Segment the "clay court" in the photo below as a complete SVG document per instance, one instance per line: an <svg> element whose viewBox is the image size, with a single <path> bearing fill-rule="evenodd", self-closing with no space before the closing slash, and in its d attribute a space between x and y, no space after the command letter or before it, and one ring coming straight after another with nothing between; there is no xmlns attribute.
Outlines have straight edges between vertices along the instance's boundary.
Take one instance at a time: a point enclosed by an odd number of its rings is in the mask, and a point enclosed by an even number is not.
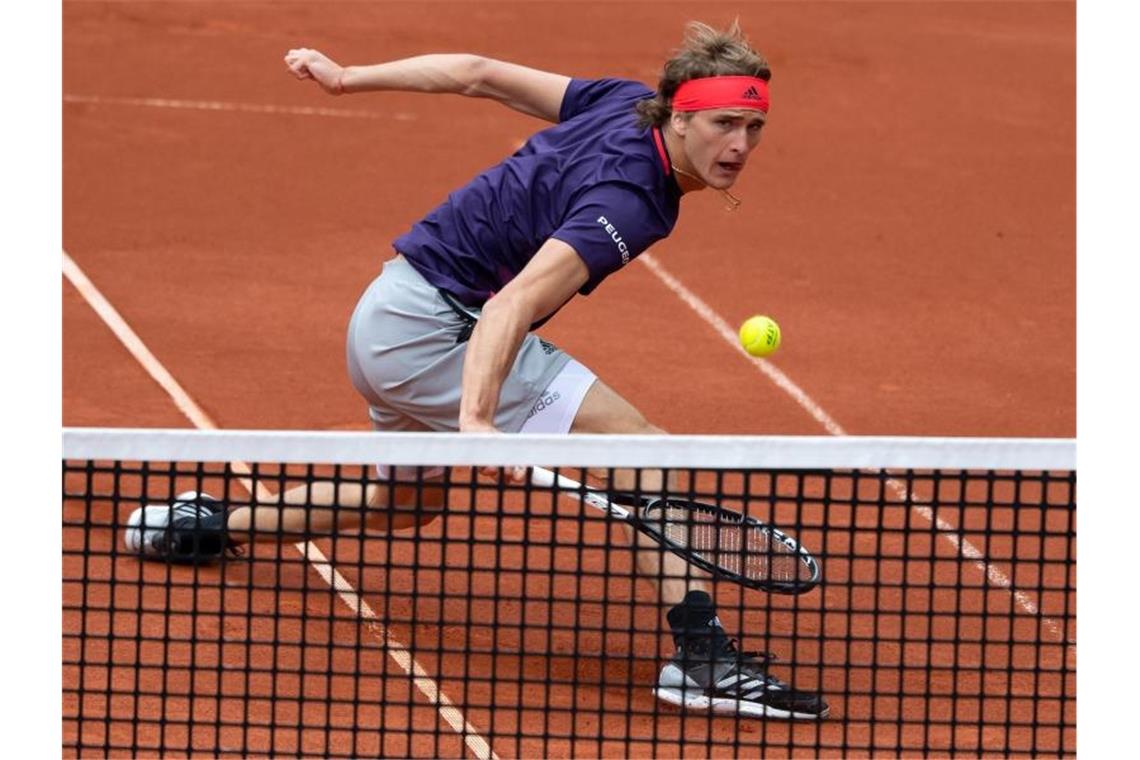
<svg viewBox="0 0 1140 760"><path fill-rule="evenodd" d="M328 4L232 2L64 2L63 210L65 251L218 428L368 430L367 410L347 380L343 333L356 299L391 254L390 242L455 188L508 154L543 124L489 102L398 93L329 97L289 76L281 59L290 47L314 47L346 63L367 63L430 52L474 52L580 77L620 76L652 83L690 18L721 25L735 17L773 66L772 109L761 146L734 191L744 206L730 213L714 192L686 195L675 233L592 294L568 305L542 332L671 432L730 434L1072 437L1076 434L1075 275L1075 4L1063 2L900 3L896 2L651 3L371 2ZM71 282L63 281L63 411L65 426L189 428L188 418L118 340ZM866 721L840 718L812 727L708 722L707 731L743 730L738 754L762 739L770 754L877 754L877 746L925 747L936 754L960 739L968 754L1076 754L1075 717L1045 713L1037 719L1070 727L1032 737L1015 725L1000 736L947 735L874 736ZM346 746L296 733L245 739L256 754L463 755L460 737L440 741L435 706L382 717L426 728ZM679 736L676 746L622 744L621 722L584 728L584 740L490 744L498 756L697 756ZM785 342L769 364L804 394L796 397L740 353L717 330L760 311L779 318ZM449 562L462 569L467 594L493 582L466 556L428 557L435 574L401 566L381 578L361 572L348 579L366 601L377 588L443 588ZM547 717L520 708L496 717L495 703L525 701L526 694L471 694L471 724L511 734L526 726L568 731L570 713ZM413 632L413 611L397 609L392 633L432 650L440 639L460 648L481 633L445 623L470 616L460 608L415 613L439 621ZM818 630L829 620L822 610L851 609L850 626L871 626L878 599L838 586L798 610L797 629ZM298 608L337 604L331 596L307 592L321 582L296 554L275 575L267 561L237 568L295 593ZM655 609L644 588L591 585L586 578L582 610L558 595L534 616L593 615L588 602L621 592ZM285 640L348 640L379 649L346 610L321 631L275 630ZM96 725L88 746L133 740L158 747L159 738ZM90 565L85 572L189 580L163 568L131 569L129 557L118 567ZM454 525L494 536L496 517L475 503ZM414 705L417 694L388 694L382 672L359 697ZM857 678L820 648L805 654L823 661L818 678ZM507 645L525 672L534 647L524 626ZM1060 594L1035 600L1045 617L1060 618L1073 599ZM952 684L940 706L968 718L985 706L981 697L954 705ZM1069 695L1061 710L1075 712L1075 690L1063 676L1036 686ZM348 565L371 543L346 540L330 556ZM1036 556L1013 556L1005 567L1014 578L1030 578ZM907 708L905 700L889 708L841 704L839 716ZM221 596L198 589L195 609L219 609ZM64 752L77 739L65 697ZM329 718L339 726L381 717L367 712ZM1061 660L1075 631L1053 631ZM178 625L144 614L130 626ZM680 731L664 716L654 735ZM473 673L504 666L472 659ZM175 735L164 746L199 749ZM521 593L547 594L518 577ZM364 667L386 672L380 653Z"/></svg>

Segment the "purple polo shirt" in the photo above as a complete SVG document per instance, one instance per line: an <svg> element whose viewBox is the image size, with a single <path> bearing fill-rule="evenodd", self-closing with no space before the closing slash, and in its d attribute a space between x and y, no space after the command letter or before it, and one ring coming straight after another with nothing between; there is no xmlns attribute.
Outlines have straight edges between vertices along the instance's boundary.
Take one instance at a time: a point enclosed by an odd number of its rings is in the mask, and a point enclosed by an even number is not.
<svg viewBox="0 0 1140 760"><path fill-rule="evenodd" d="M551 236L571 245L588 267L589 279L579 292L588 295L601 281L672 231L679 212L680 190L667 167L667 158L656 142L653 131L635 126L634 103L655 94L641 83L619 79L573 80L569 84L561 107L559 124L535 134L516 153L449 195L445 201L394 242L394 246L430 283L451 293L469 306L480 306L519 272Z"/></svg>

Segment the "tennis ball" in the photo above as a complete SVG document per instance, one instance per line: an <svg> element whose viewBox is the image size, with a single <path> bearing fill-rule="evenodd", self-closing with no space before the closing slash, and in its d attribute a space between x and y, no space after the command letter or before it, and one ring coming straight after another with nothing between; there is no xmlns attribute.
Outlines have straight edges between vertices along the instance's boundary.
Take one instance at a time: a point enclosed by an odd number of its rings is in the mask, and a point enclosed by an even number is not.
<svg viewBox="0 0 1140 760"><path fill-rule="evenodd" d="M779 326L771 317L760 315L755 315L744 321L739 330L740 343L748 354L758 357L768 356L777 350L781 342L781 331Z"/></svg>

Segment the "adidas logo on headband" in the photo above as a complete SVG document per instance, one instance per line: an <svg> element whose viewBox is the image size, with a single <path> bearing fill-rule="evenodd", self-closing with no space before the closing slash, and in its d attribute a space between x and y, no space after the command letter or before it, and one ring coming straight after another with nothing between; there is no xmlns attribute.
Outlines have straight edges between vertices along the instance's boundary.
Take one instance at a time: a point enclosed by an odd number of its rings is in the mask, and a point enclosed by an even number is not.
<svg viewBox="0 0 1140 760"><path fill-rule="evenodd" d="M758 77L742 76L715 76L688 80L680 84L673 96L671 105L674 112L688 112L720 108L734 108L755 109L767 114L769 102L768 86L766 82Z"/></svg>

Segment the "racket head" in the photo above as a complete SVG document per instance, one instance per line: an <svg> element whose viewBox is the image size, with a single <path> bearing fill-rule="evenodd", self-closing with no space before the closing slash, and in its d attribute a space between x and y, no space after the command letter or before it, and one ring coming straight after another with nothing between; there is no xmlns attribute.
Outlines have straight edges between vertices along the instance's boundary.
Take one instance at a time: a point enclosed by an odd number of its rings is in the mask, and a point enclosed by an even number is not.
<svg viewBox="0 0 1140 760"><path fill-rule="evenodd" d="M818 561L792 537L761 521L735 511L704 503L672 498L641 499L636 519L641 529L693 564L717 576L751 588L786 594L801 594L813 589L822 580Z"/></svg>

